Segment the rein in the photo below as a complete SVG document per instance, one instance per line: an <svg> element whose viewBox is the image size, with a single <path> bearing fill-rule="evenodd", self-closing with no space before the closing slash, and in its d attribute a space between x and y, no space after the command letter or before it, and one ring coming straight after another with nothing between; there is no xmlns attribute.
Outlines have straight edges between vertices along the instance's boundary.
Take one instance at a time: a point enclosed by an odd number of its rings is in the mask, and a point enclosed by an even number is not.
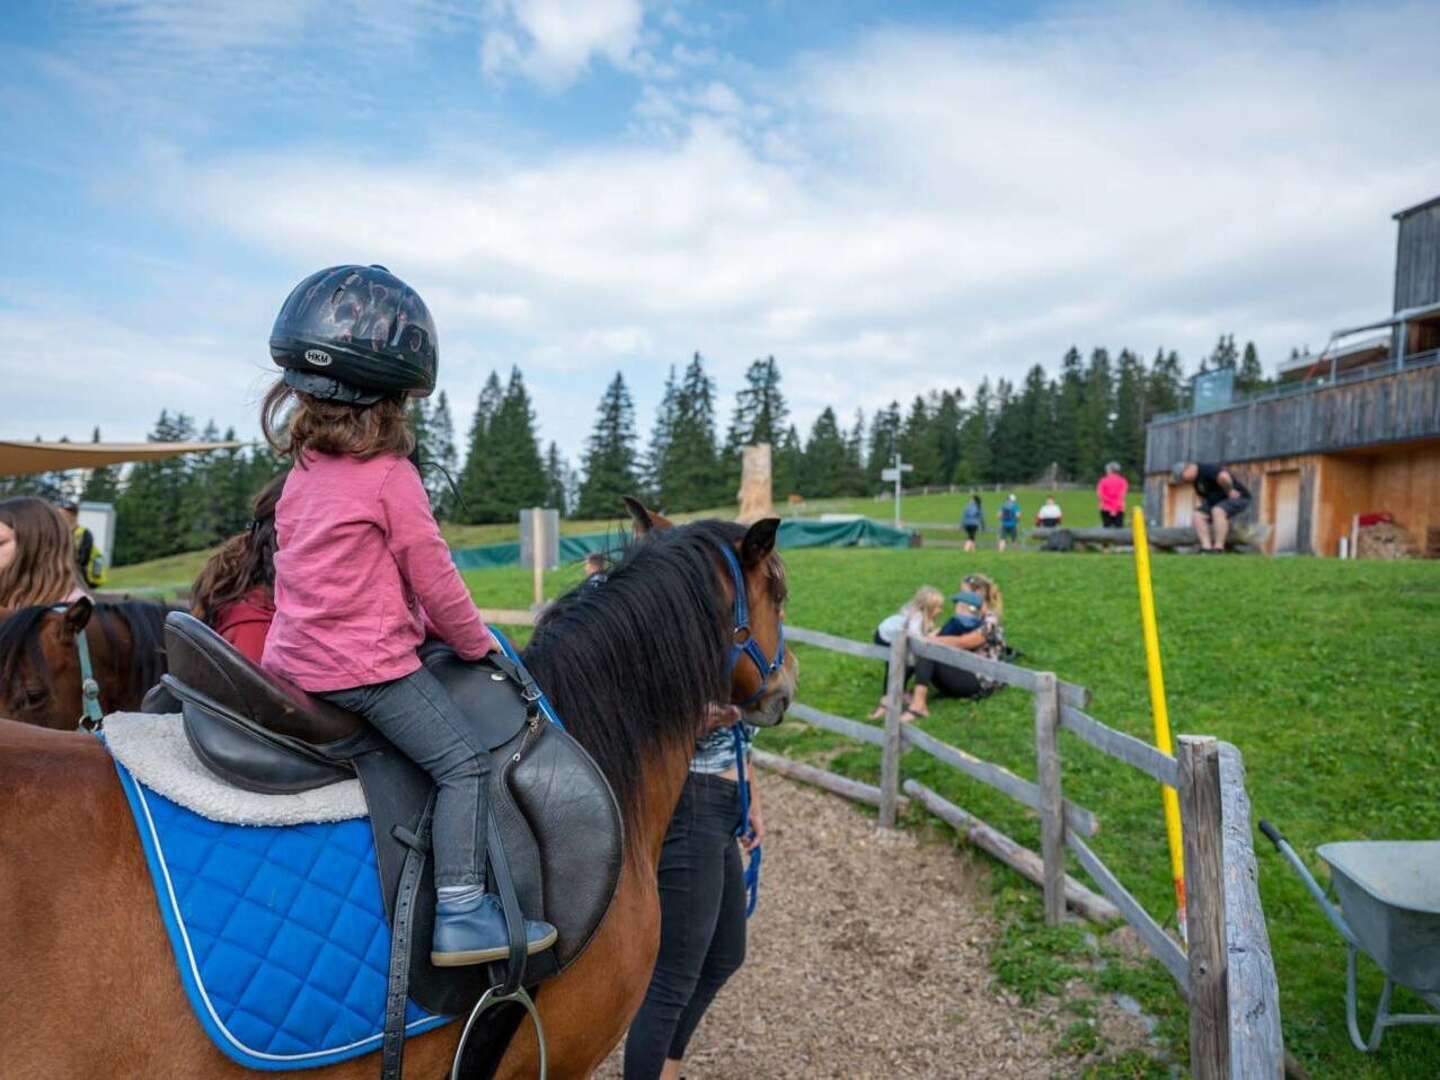
<svg viewBox="0 0 1440 1080"><path fill-rule="evenodd" d="M78 729L94 732L99 729L103 721L103 712L99 702L100 686L93 673L93 667L88 640L88 625L81 628L76 637L76 643L81 675L82 715L77 724ZM51 610L64 614L70 608L69 604L54 605Z"/></svg>
<svg viewBox="0 0 1440 1080"><path fill-rule="evenodd" d="M720 545L720 550L731 575L735 597L732 615L733 636L726 667L727 675L731 674L742 656L748 657L761 677L760 685L756 692L737 704L743 708L763 696L771 681L783 666L785 655L784 625L780 624L776 654L773 660L768 660L750 632L749 610L743 575L737 555L728 545ZM742 721L731 727L734 742L741 815L735 832L736 838L753 838L754 832L750 825L751 790L744 752L751 738ZM757 906L763 846L757 845L750 850L744 876L747 898L746 917L752 916Z"/></svg>

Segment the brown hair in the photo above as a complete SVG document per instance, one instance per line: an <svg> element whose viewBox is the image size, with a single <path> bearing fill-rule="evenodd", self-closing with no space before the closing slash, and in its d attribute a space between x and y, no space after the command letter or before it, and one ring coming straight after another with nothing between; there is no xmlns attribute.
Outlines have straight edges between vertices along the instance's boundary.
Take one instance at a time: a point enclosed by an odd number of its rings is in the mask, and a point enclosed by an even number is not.
<svg viewBox="0 0 1440 1080"><path fill-rule="evenodd" d="M258 586L273 596L275 554L278 549L275 525L275 511L284 487L285 475L272 479L256 496L252 504L253 518L245 532L230 538L212 555L197 578L192 590L191 612L197 617L213 627L224 607L240 599Z"/></svg>
<svg viewBox="0 0 1440 1080"><path fill-rule="evenodd" d="M962 584L967 588L979 593L984 598L987 609L999 619L1003 619L1004 602L1000 589L991 579L981 573L972 573L965 577Z"/></svg>
<svg viewBox="0 0 1440 1080"><path fill-rule="evenodd" d="M267 441L278 454L290 457L302 468L305 451L335 455L350 455L362 461L389 454L407 458L415 448L415 439L409 425L403 395L390 395L371 405L359 405L320 399L289 386L281 379L266 393L261 406L261 427Z"/></svg>
<svg viewBox="0 0 1440 1080"><path fill-rule="evenodd" d="M0 610L11 610L33 605L47 605L61 603L78 585L74 562L72 528L60 511L44 500L35 497L23 496L0 500L0 521L15 532L16 555L10 565L0 571Z"/></svg>

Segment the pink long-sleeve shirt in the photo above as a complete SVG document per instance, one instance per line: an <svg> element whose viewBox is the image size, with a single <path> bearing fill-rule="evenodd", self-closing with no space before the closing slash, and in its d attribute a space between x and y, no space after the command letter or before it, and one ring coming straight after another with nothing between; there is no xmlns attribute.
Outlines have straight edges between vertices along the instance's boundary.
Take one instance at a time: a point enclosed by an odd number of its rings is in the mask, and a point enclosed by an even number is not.
<svg viewBox="0 0 1440 1080"><path fill-rule="evenodd" d="M289 475L276 510L275 617L266 641L262 665L310 691L320 692L388 682L412 673L422 665L416 652L429 626L465 660L478 659L495 646L495 640L479 614L441 536L417 470L409 461L389 454L362 462L352 457L310 453Z"/></svg>
<svg viewBox="0 0 1440 1080"><path fill-rule="evenodd" d="M1125 497L1128 491L1128 482L1124 476L1118 473L1106 473L1097 484L1097 494L1100 508L1109 513L1123 513Z"/></svg>

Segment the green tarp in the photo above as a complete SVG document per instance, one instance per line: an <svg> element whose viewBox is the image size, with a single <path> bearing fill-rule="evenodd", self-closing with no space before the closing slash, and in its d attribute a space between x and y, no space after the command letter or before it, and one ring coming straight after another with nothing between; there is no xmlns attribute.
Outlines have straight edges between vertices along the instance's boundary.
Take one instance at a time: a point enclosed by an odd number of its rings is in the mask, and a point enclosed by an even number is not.
<svg viewBox="0 0 1440 1080"><path fill-rule="evenodd" d="M782 520L777 542L781 549L827 546L847 546L904 548L910 546L912 533L878 524L869 518L843 521ZM520 565L520 545L517 541L453 550L451 556L460 570L484 569ZM627 533L619 531L560 537L560 563L578 562L593 553L619 552L628 538Z"/></svg>

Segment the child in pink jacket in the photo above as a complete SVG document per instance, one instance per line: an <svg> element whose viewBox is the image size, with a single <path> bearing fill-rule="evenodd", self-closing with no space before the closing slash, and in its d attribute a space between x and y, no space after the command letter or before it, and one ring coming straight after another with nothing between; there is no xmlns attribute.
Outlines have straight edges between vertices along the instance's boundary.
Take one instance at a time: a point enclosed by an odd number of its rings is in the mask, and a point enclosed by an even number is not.
<svg viewBox="0 0 1440 1080"><path fill-rule="evenodd" d="M275 617L265 644L263 666L338 706L359 713L435 780L437 791L431 832L438 897L432 963L449 966L498 961L509 954L501 902L484 888L489 752L437 679L422 664L416 651L429 632L447 642L463 660L478 660L497 646L449 555L411 455L415 441L406 421L405 397L433 391L438 360L433 320L418 294L381 267L340 266L321 271L299 284L281 309L271 336L271 356L286 372L264 399L261 425L272 446L295 463L276 509ZM526 920L527 950L538 953L552 944L557 932L548 923Z"/></svg>

